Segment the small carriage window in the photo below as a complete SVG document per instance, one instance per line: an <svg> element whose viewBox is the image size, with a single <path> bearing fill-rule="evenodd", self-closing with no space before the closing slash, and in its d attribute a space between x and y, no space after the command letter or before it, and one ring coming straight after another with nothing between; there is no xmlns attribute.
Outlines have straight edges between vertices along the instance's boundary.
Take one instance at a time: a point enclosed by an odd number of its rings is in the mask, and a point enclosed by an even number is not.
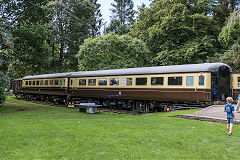
<svg viewBox="0 0 240 160"><path fill-rule="evenodd" d="M28 81L27 82L26 80L25 85L28 85Z"/></svg>
<svg viewBox="0 0 240 160"><path fill-rule="evenodd" d="M33 84L32 83L32 81L29 81L29 85Z"/></svg>
<svg viewBox="0 0 240 160"><path fill-rule="evenodd" d="M54 82L55 85L59 85L59 80L55 80L55 84Z"/></svg>
<svg viewBox="0 0 240 160"><path fill-rule="evenodd" d="M240 87L240 77L238 77L238 87Z"/></svg>
<svg viewBox="0 0 240 160"><path fill-rule="evenodd" d="M122 86L131 86L132 84L132 78L122 78Z"/></svg>
<svg viewBox="0 0 240 160"><path fill-rule="evenodd" d="M194 82L194 77L192 76L187 76L186 81L186 85L189 86L193 86Z"/></svg>
<svg viewBox="0 0 240 160"><path fill-rule="evenodd" d="M136 78L136 85L147 85L147 78Z"/></svg>
<svg viewBox="0 0 240 160"><path fill-rule="evenodd" d="M63 86L65 86L65 80L63 80Z"/></svg>
<svg viewBox="0 0 240 160"><path fill-rule="evenodd" d="M39 81L36 81L36 85L39 85Z"/></svg>
<svg viewBox="0 0 240 160"><path fill-rule="evenodd" d="M86 84L86 79L80 79L79 82L79 86L85 86Z"/></svg>
<svg viewBox="0 0 240 160"><path fill-rule="evenodd" d="M118 86L119 84L119 79L117 78L110 78L110 85Z"/></svg>
<svg viewBox="0 0 240 160"><path fill-rule="evenodd" d="M50 85L53 85L53 80L50 80L49 84L50 82Z"/></svg>
<svg viewBox="0 0 240 160"><path fill-rule="evenodd" d="M33 85L35 85L35 83L37 82L33 81Z"/></svg>
<svg viewBox="0 0 240 160"><path fill-rule="evenodd" d="M62 86L62 80L60 80L60 86Z"/></svg>
<svg viewBox="0 0 240 160"><path fill-rule="evenodd" d="M151 80L151 85L163 85L163 77L152 77Z"/></svg>
<svg viewBox="0 0 240 160"><path fill-rule="evenodd" d="M168 77L168 85L182 85L182 77Z"/></svg>
<svg viewBox="0 0 240 160"><path fill-rule="evenodd" d="M204 86L204 76L199 76L199 86Z"/></svg>
<svg viewBox="0 0 240 160"><path fill-rule="evenodd" d="M107 85L107 79L98 79L98 85Z"/></svg>
<svg viewBox="0 0 240 160"><path fill-rule="evenodd" d="M43 85L43 80L41 80L40 83L40 85Z"/></svg>
<svg viewBox="0 0 240 160"><path fill-rule="evenodd" d="M45 80L45 85L48 85L48 80Z"/></svg>
<svg viewBox="0 0 240 160"><path fill-rule="evenodd" d="M73 84L73 80L71 80L71 87Z"/></svg>
<svg viewBox="0 0 240 160"><path fill-rule="evenodd" d="M88 85L91 86L95 86L96 84L96 79L89 79L88 81Z"/></svg>

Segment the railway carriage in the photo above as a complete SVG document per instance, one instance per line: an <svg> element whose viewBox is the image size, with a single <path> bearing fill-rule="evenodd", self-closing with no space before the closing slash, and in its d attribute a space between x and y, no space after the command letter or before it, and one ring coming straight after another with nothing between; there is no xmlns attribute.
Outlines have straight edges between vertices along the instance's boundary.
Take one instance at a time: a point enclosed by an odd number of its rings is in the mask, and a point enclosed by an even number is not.
<svg viewBox="0 0 240 160"><path fill-rule="evenodd" d="M239 92L239 74L231 74L231 67L223 63L206 63L202 64L194 64L167 66L163 66L136 68L119 69L92 71L84 71L67 73L49 74L24 77L22 81L22 90L25 97L47 100L58 102L77 103L89 101L93 101L107 106L114 105L123 108L131 108L135 110L146 112L154 110L163 104L186 103L196 103L205 102L203 103L225 100L226 97L231 95L231 80L233 83L234 95Z"/></svg>
<svg viewBox="0 0 240 160"><path fill-rule="evenodd" d="M232 73L232 95L234 98L235 100L240 94L240 74L238 74L234 73L233 75Z"/></svg>

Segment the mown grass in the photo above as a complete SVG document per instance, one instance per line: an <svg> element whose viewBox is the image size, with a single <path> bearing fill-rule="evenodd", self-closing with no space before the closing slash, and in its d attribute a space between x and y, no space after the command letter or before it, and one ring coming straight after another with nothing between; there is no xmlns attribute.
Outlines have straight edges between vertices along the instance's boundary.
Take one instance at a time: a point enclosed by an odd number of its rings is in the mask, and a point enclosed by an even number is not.
<svg viewBox="0 0 240 160"><path fill-rule="evenodd" d="M10 98L6 101L21 104L19 105L8 105L1 109L0 120L0 159L101 159L239 159L238 151L240 144L240 126L234 126L233 136L229 138L226 134L226 125L222 124L168 117L171 115L183 114L195 112L197 110L180 111L165 113L159 113L140 115L122 115L109 113L89 114L81 113L74 109L63 108L59 107L34 104ZM28 109L25 111L15 111L21 108Z"/></svg>

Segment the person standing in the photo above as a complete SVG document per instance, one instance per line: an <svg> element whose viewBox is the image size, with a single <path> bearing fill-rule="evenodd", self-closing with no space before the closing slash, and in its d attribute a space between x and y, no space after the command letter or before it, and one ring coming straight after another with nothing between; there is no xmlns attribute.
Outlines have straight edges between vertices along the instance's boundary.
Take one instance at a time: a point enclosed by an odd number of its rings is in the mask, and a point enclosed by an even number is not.
<svg viewBox="0 0 240 160"><path fill-rule="evenodd" d="M227 114L227 135L232 136L232 133L233 123L235 119L236 121L234 106L232 105L233 99L232 97L227 97L226 100L227 100L227 104L225 105L224 112L228 113Z"/></svg>

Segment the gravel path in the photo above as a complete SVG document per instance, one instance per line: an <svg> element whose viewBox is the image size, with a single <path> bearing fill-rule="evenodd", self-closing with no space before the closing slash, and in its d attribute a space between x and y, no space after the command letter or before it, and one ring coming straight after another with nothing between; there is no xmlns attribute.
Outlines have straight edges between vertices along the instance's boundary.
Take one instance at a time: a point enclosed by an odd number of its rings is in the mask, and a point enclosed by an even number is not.
<svg viewBox="0 0 240 160"><path fill-rule="evenodd" d="M193 114L183 115L175 116L178 117L190 119L196 120L209 121L213 122L226 123L226 112L224 112L224 106L226 105L214 105L203 109ZM235 111L236 119L235 124L240 124L240 113L236 112ZM236 105L233 106L236 108Z"/></svg>

